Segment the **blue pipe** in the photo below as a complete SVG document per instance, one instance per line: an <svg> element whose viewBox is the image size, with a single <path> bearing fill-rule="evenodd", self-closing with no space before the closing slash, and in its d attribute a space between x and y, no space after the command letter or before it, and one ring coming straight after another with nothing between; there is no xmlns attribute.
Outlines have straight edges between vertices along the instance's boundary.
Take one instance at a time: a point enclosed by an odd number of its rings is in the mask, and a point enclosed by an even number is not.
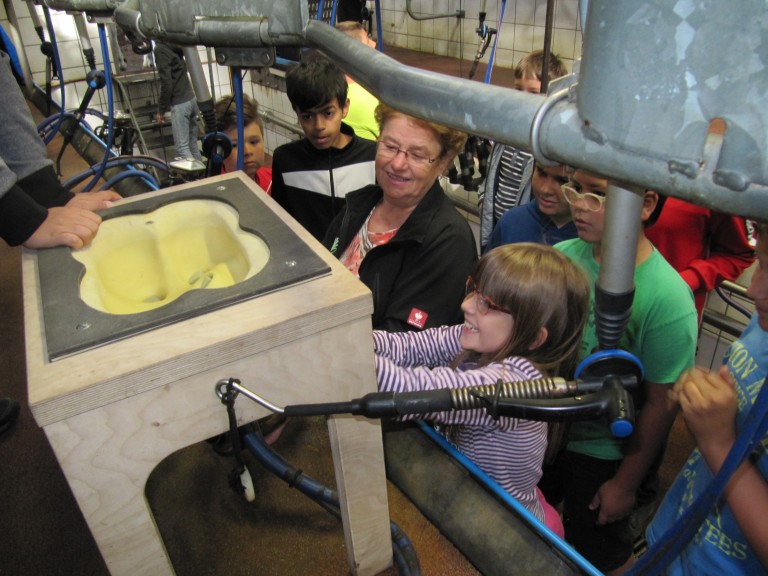
<svg viewBox="0 0 768 576"><path fill-rule="evenodd" d="M557 549L561 552L582 570L586 574L593 576L602 576L602 572L598 570L524 507L481 469L470 459L459 451L442 436L424 422L417 421L422 431L469 471L475 478L481 482L510 508L520 515L528 522L549 542L552 547Z"/></svg>
<svg viewBox="0 0 768 576"><path fill-rule="evenodd" d="M236 170L244 170L244 147L245 149L243 110L243 91L242 78L239 67L231 67L233 89L236 107L238 147L237 145Z"/></svg>
<svg viewBox="0 0 768 576"><path fill-rule="evenodd" d="M337 7L337 0L333 0L332 5L331 15L329 24L334 27L336 23Z"/></svg>
<svg viewBox="0 0 768 576"><path fill-rule="evenodd" d="M374 5L374 10L376 19L377 35L377 49L382 53L384 53L384 48L383 35L381 15L380 0L375 0Z"/></svg>
<svg viewBox="0 0 768 576"><path fill-rule="evenodd" d="M50 15L50 11L48 7L43 4L43 9L47 28L53 53L53 60L60 83L60 113L57 125L48 138L44 140L47 145L59 130L64 118L63 115L66 108L65 103L65 94L63 73L61 67L60 58L57 43L55 37L55 33Z"/></svg>
<svg viewBox="0 0 768 576"><path fill-rule="evenodd" d="M266 442L261 434L250 430L244 435L244 443L249 450L267 470L279 477L321 505L336 516L340 517L338 494L333 490L318 482L292 466L280 457ZM407 536L394 522L390 521L390 530L393 542L393 555L398 568L398 573L402 576L417 576L421 573L418 558L411 542Z"/></svg>
<svg viewBox="0 0 768 576"><path fill-rule="evenodd" d="M104 23L99 23L98 28L99 36L102 52L107 93L108 105L108 125L107 123L108 137L104 158L99 169L95 174L93 179L89 183L83 190L85 192L92 190L105 171L107 163L112 153L112 147L114 136L113 132L114 118L114 103L112 86L111 67L105 27Z"/></svg>
<svg viewBox="0 0 768 576"><path fill-rule="evenodd" d="M493 67L494 66L495 54L498 40L500 35L506 3L506 0L502 0L501 4L500 13L497 25L497 29L487 67L486 71L485 82L486 84L490 84Z"/></svg>
<svg viewBox="0 0 768 576"><path fill-rule="evenodd" d="M118 166L125 166L132 170L135 164L141 164L161 169L168 173L170 170L167 164L160 160L153 157L144 156L132 157L120 157L112 158L107 164L105 170ZM94 174L97 168L93 165L82 172L73 176L61 184L66 188L70 189L93 174Z"/></svg>
<svg viewBox="0 0 768 576"><path fill-rule="evenodd" d="M108 190L117 183L129 177L142 177L147 183L147 184L155 190L158 190L160 187L156 179L149 173L143 170L132 169L126 170L120 172L108 180L101 186L100 190Z"/></svg>
<svg viewBox="0 0 768 576"><path fill-rule="evenodd" d="M657 574L662 572L674 558L682 552L697 532L712 508L718 501L732 475L745 459L754 451L768 431L768 378L766 378L745 421L742 431L725 460L720 470L710 483L707 488L654 545L650 547L647 551L629 571L626 576L642 574Z"/></svg>

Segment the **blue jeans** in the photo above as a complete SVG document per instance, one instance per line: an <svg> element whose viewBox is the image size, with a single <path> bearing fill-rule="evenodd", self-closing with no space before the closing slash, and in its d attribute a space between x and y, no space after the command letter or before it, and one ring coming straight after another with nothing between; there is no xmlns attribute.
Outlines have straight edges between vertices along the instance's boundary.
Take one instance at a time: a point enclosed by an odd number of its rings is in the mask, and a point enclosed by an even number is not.
<svg viewBox="0 0 768 576"><path fill-rule="evenodd" d="M179 104L171 106L172 126L172 131L176 157L190 160L194 159L202 162L202 157L198 148L197 140L198 138L198 128L197 119L198 109L195 98Z"/></svg>

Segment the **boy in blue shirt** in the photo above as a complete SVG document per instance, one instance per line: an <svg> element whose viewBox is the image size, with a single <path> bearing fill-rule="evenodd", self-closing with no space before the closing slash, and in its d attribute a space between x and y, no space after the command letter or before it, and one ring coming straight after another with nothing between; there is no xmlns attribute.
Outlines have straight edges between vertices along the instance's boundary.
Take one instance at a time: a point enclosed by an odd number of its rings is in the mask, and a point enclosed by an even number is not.
<svg viewBox="0 0 768 576"><path fill-rule="evenodd" d="M755 301L755 313L741 336L726 352L723 365L718 372L695 369L685 373L670 392L670 400L680 406L686 422L696 441L697 446L667 493L647 531L648 543L655 544L709 485L714 476L719 470L745 424L746 417L763 385L768 373L768 224L758 224L757 264L747 294ZM693 539L664 572L670 576L708 574L751 575L765 573L768 567L768 464L766 453L768 438L764 437L753 453L737 469L731 477L720 500L701 525Z"/></svg>
<svg viewBox="0 0 768 576"><path fill-rule="evenodd" d="M566 165L546 166L536 163L528 184L523 183L524 194L532 195L534 201L511 208L505 212L494 228L489 241L483 250L484 253L500 245L519 242L531 242L551 245L577 237L576 228L572 221L570 206L565 199L561 186L569 181Z"/></svg>
<svg viewBox="0 0 768 576"><path fill-rule="evenodd" d="M351 127L342 122L349 110L348 87L344 72L325 58L318 57L300 62L286 74L287 95L305 135L303 139L281 145L274 151L272 166L273 172L272 197L309 232L318 240L322 239L331 221L343 208L347 194L375 182L375 168L376 142L357 137Z"/></svg>

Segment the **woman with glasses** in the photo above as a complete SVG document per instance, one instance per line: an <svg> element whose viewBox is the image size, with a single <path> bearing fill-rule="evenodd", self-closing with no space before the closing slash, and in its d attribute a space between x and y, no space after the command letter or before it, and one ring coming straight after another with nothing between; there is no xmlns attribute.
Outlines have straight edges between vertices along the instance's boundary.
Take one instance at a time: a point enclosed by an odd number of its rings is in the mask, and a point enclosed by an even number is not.
<svg viewBox="0 0 768 576"><path fill-rule="evenodd" d="M477 260L477 246L469 225L457 211L440 186L438 178L449 166L466 141L467 134L407 115L381 102L375 111L380 130L375 160L376 183L346 195L346 208L332 222L324 240L326 247L373 292L373 328L393 331L406 331L457 323L460 319L465 280Z"/></svg>
<svg viewBox="0 0 768 576"><path fill-rule="evenodd" d="M590 286L583 272L566 257L550 246L531 243L517 243L497 247L483 256L466 283L466 295L461 307L464 315L464 324L435 328L416 333L392 333L373 331L379 391L406 392L435 389L458 388L532 379L555 375L572 376L580 346L582 329L588 313ZM557 513L547 505L537 487L547 446L547 423L507 417L494 419L482 409L421 415L417 417L445 425L444 435L460 450L540 520L562 536L563 530Z"/></svg>

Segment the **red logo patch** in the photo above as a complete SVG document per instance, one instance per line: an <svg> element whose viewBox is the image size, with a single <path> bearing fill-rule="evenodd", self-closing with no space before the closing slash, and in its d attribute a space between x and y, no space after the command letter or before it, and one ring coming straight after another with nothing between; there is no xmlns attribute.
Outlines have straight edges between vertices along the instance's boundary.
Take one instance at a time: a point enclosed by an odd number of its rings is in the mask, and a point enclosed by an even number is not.
<svg viewBox="0 0 768 576"><path fill-rule="evenodd" d="M423 329L428 318L428 314L416 308L412 308L412 309L408 318L407 323L411 325L420 329Z"/></svg>

